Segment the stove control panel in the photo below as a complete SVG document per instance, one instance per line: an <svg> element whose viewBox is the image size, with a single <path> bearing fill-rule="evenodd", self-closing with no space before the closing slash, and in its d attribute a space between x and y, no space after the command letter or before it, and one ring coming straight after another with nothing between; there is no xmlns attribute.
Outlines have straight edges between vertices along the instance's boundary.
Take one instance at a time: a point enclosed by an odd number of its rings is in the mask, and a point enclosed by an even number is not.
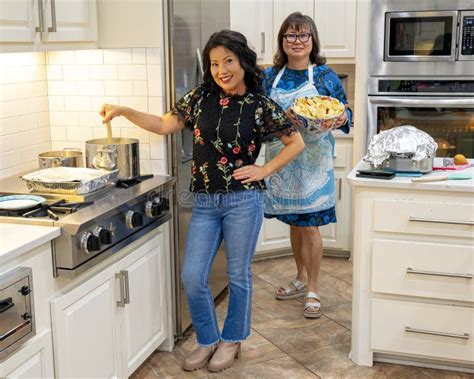
<svg viewBox="0 0 474 379"><path fill-rule="evenodd" d="M130 210L126 213L125 217L125 221L127 229L133 229L138 227L143 226L144 222L143 215L142 213L131 210Z"/></svg>
<svg viewBox="0 0 474 379"><path fill-rule="evenodd" d="M152 200L148 200L145 205L145 213L148 218L155 218L159 216L164 212L169 210L169 203L168 199L156 196Z"/></svg>
<svg viewBox="0 0 474 379"><path fill-rule="evenodd" d="M99 226L94 229L93 233L97 238L98 236L100 244L105 245L109 245L111 244L113 240L112 235L112 231L108 230L101 226Z"/></svg>
<svg viewBox="0 0 474 379"><path fill-rule="evenodd" d="M84 253L89 254L93 253L94 252L100 251L101 247L100 246L100 242L99 237L90 232L86 232L81 235L80 242L81 248Z"/></svg>

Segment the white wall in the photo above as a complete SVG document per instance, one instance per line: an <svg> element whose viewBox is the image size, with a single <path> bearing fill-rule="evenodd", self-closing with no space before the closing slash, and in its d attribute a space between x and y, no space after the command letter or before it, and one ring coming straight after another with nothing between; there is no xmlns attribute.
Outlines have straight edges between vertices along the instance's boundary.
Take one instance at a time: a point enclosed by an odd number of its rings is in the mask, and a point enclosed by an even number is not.
<svg viewBox="0 0 474 379"><path fill-rule="evenodd" d="M0 178L15 175L21 172L31 170L37 166L37 154L51 149L51 143L49 123L46 68L45 53L16 53L14 54L0 54Z"/></svg>
<svg viewBox="0 0 474 379"><path fill-rule="evenodd" d="M106 137L106 132L98 112L104 102L126 105L142 111L162 115L164 102L163 53L161 48L134 48L132 49L90 50L38 53L0 54L0 177L6 177L37 168L37 153L50 150L60 150L66 147L78 147L84 152L84 142L89 139ZM123 118L118 118L112 121L113 137L137 138L140 142L141 173L167 173L165 138L145 131L135 126Z"/></svg>

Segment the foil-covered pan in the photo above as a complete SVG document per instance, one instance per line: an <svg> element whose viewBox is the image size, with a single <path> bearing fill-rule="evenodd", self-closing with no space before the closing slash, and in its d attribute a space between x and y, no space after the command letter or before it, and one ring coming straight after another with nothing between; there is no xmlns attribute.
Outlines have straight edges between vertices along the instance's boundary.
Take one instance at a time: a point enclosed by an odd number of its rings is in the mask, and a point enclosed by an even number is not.
<svg viewBox="0 0 474 379"><path fill-rule="evenodd" d="M30 191L39 192L70 194L74 195L90 193L103 187L114 180L118 174L118 170L111 171L86 168L66 167L54 167L33 172L22 176L22 180L25 180L27 186Z"/></svg>

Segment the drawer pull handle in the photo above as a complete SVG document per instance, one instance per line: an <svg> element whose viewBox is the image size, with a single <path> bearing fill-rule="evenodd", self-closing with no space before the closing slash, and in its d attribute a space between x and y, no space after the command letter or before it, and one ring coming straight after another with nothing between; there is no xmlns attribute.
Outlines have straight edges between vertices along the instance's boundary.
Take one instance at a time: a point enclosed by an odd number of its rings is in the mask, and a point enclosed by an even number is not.
<svg viewBox="0 0 474 379"><path fill-rule="evenodd" d="M406 326L405 328L405 332L417 333L421 334L425 334L439 336L455 338L463 339L468 340L470 337L469 333L458 334L452 333L433 331L421 329L417 329Z"/></svg>
<svg viewBox="0 0 474 379"><path fill-rule="evenodd" d="M471 274L464 274L450 273L440 272L430 271L416 270L412 268L408 267L405 272L409 274L430 275L435 276L450 277L468 279L473 279L473 275Z"/></svg>
<svg viewBox="0 0 474 379"><path fill-rule="evenodd" d="M431 219L421 218L410 216L408 221L418 222L435 223L446 224L465 225L471 226L474 225L474 221L465 221L445 220L437 220Z"/></svg>

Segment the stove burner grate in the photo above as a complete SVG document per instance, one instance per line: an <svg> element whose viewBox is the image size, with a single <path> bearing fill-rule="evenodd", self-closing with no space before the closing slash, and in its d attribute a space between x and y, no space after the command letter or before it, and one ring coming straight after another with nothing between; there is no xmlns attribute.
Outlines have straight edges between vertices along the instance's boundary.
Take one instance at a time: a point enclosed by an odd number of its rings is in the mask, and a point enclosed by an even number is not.
<svg viewBox="0 0 474 379"><path fill-rule="evenodd" d="M130 179L119 179L115 185L119 188L129 188L144 181L153 177L153 173L148 175L143 175Z"/></svg>
<svg viewBox="0 0 474 379"><path fill-rule="evenodd" d="M26 210L19 210L11 211L13 210L0 211L0 216L12 216L29 218L44 217L48 217L56 221L59 220L59 216L55 213L64 214L69 214L75 212L80 208L85 207L94 203L93 201L83 202L69 203L62 199L50 204L40 204Z"/></svg>

